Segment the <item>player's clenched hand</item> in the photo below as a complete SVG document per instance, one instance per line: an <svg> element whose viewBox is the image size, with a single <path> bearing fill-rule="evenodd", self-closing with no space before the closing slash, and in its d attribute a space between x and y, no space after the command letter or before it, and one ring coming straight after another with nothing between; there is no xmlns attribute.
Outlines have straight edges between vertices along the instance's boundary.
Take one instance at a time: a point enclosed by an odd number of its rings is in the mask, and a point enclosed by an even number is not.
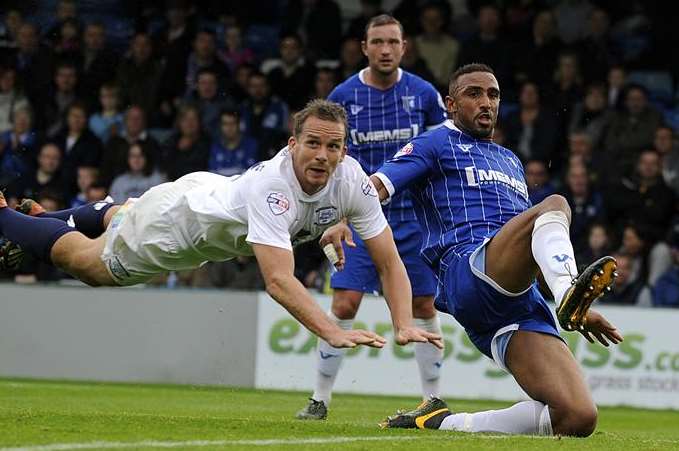
<svg viewBox="0 0 679 451"><path fill-rule="evenodd" d="M342 244L343 240L349 247L355 247L356 245L353 240L351 230L347 224L343 221L341 221L327 229L323 234L319 242L320 245L327 257L337 270L342 270L345 263L345 258Z"/></svg>
<svg viewBox="0 0 679 451"><path fill-rule="evenodd" d="M364 345L377 348L382 348L386 342L384 338L372 332L363 330L343 330L338 328L338 329L327 336L323 338L332 346L338 348L352 348L360 345Z"/></svg>
<svg viewBox="0 0 679 451"><path fill-rule="evenodd" d="M594 344L594 340L591 335L593 335L603 346L609 346L609 343L617 344L623 341L623 337L620 333L617 328L598 312L590 309L587 314L585 322L585 328L579 332L590 342Z"/></svg>
<svg viewBox="0 0 679 451"><path fill-rule="evenodd" d="M399 329L395 336L395 341L400 345L404 345L413 342L420 342L424 343L428 342L440 349L443 349L443 343L441 335L429 332L419 328L411 326Z"/></svg>

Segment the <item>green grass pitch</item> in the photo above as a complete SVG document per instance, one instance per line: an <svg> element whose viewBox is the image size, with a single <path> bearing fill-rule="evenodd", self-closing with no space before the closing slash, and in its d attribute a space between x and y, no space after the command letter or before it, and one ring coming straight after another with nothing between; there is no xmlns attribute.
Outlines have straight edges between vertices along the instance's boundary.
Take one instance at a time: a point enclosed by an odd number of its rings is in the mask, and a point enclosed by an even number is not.
<svg viewBox="0 0 679 451"><path fill-rule="evenodd" d="M29 451L62 451L74 449L245 449L386 450L477 449L481 450L552 449L564 450L613 449L679 449L679 412L642 410L626 408L601 408L598 430L588 439L515 437L494 435L475 435L437 431L399 430L379 430L377 422L399 408L411 408L419 402L415 398L335 395L329 419L320 423L294 420L294 413L306 403L306 393L184 386L52 382L21 380L0 380L0 451L11 449ZM473 411L503 407L508 403L448 400L453 409Z"/></svg>

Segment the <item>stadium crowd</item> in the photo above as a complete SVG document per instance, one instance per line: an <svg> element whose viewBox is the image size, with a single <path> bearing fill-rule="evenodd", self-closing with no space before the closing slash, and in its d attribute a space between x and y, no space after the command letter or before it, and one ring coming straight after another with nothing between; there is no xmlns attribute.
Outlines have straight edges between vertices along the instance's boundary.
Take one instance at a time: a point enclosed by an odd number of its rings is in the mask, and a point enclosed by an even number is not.
<svg viewBox="0 0 679 451"><path fill-rule="evenodd" d="M389 11L403 23L408 44L402 67L430 81L446 96L448 75L461 64L483 62L492 66L503 89L500 117L493 140L513 150L524 162L530 197L535 204L554 192L564 194L572 209L571 237L581 266L607 253L616 256L620 275L614 288L601 302L614 304L679 307L679 151L676 138L679 115L674 86L679 79L677 53L668 47L678 32L663 17L662 5L641 1L551 0L490 2L477 0L399 1L360 0L360 9L349 14L346 3L332 0L255 0L236 2L167 0L157 2L45 0L30 3L6 2L0 25L0 185L11 203L29 196L51 211L111 197L118 202L138 196L154 185L200 170L232 176L273 155L287 143L292 115L312 98L325 98L336 85L366 66L360 44L368 18ZM260 289L264 286L253 258L242 257L158 280L158 285ZM296 273L306 286L326 291L329 267L313 242L296 250ZM19 281L52 281L67 277L50 267L28 260L18 274L4 275Z"/></svg>

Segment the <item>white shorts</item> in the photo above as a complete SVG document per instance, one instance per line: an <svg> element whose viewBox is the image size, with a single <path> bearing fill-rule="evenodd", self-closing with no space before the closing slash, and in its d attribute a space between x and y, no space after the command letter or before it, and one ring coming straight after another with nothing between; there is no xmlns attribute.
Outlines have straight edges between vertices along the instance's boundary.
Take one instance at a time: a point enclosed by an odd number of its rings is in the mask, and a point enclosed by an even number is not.
<svg viewBox="0 0 679 451"><path fill-rule="evenodd" d="M194 262L183 263L180 250L184 247L175 227L176 216L182 214L185 207L183 194L198 184L197 178L187 177L175 182L162 184L152 188L137 199L129 199L114 215L106 231L106 242L101 257L109 273L117 284L121 286L133 285L146 282L155 276L173 270L191 269L197 266Z"/></svg>

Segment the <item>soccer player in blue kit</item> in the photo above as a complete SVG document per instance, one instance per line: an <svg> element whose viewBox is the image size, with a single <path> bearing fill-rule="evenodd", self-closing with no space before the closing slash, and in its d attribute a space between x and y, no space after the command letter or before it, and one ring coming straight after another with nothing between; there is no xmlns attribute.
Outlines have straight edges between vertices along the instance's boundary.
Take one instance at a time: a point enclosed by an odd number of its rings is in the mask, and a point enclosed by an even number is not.
<svg viewBox="0 0 679 451"><path fill-rule="evenodd" d="M565 330L577 330L593 343L592 335L604 345L621 342L622 336L601 314L589 309L590 304L611 286L615 277L616 262L612 257L605 257L595 262L578 275L569 233L570 210L564 198L554 194L535 206L530 206L522 165L511 151L493 143L492 138L500 101L500 89L492 69L482 64L470 64L460 68L451 76L446 106L450 118L444 126L415 138L371 177L382 201L409 188L424 236L422 254L438 276L436 309L453 315L479 350L509 372L531 399L501 410L472 413L452 413L441 399L433 397L412 411L391 416L381 425L394 428L420 428L492 433L589 436L597 424L597 410L578 364L559 334L552 312L537 288L536 277L541 273L557 304L556 317Z"/></svg>
<svg viewBox="0 0 679 451"><path fill-rule="evenodd" d="M399 68L405 48L401 23L389 15L383 14L372 18L366 26L362 48L368 60L368 66L335 88L328 98L344 106L349 120L348 154L357 159L368 175L374 173L407 142L427 129L441 125L446 119L445 107L440 95L430 83ZM423 329L441 335L440 325L433 304L433 296L436 290L435 276L419 255L422 237L409 195L404 193L394 197L384 211L393 232L399 253L406 267L412 287L414 324ZM348 240L344 254L345 262L343 270L333 274L331 283L334 293L330 315L342 329L351 329L364 293L378 292L380 285L379 276L363 242L354 232L353 240ZM318 349L315 390L307 406L296 415L300 419L325 419L333 385L339 371L344 352L321 340ZM443 351L430 343L417 343L415 347L415 358L419 366L423 397L439 396L439 382Z"/></svg>

